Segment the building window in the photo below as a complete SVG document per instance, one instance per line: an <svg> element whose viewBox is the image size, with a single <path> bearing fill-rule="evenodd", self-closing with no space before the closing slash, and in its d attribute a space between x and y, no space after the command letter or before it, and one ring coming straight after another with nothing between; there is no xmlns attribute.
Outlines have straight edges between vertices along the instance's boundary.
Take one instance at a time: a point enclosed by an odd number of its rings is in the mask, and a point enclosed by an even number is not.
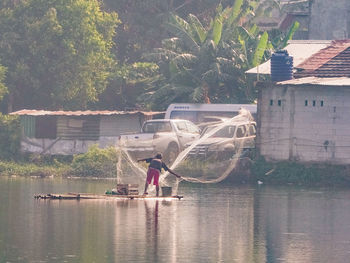
<svg viewBox="0 0 350 263"><path fill-rule="evenodd" d="M314 99L313 101L313 107L317 106L316 105L316 101Z"/></svg>
<svg viewBox="0 0 350 263"><path fill-rule="evenodd" d="M281 106L282 103L281 100L278 100L278 106Z"/></svg>
<svg viewBox="0 0 350 263"><path fill-rule="evenodd" d="M273 100L271 98L270 102L270 106L273 106Z"/></svg>
<svg viewBox="0 0 350 263"><path fill-rule="evenodd" d="M324 105L324 101L322 99L320 102L320 106L323 107Z"/></svg>
<svg viewBox="0 0 350 263"><path fill-rule="evenodd" d="M42 138L55 139L57 136L57 117L55 116L38 116L36 117L35 130L35 138Z"/></svg>
<svg viewBox="0 0 350 263"><path fill-rule="evenodd" d="M308 106L308 100L305 100L305 104L303 105Z"/></svg>

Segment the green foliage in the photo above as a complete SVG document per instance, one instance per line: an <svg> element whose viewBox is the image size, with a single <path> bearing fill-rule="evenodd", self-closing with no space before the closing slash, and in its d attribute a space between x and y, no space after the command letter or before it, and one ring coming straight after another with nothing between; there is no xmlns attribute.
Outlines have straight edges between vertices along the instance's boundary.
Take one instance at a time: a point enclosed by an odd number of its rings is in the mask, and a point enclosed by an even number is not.
<svg viewBox="0 0 350 263"><path fill-rule="evenodd" d="M169 37L164 25L168 22L170 13L175 13L180 17L184 18L190 14L199 15L205 19L214 11L219 2L222 2L225 6L232 2L232 0L198 0L194 1L174 0L104 0L103 2L108 10L113 10L117 12L122 22L122 26L118 27L116 39L118 61L131 64L139 60L142 55L156 47L160 47L162 39Z"/></svg>
<svg viewBox="0 0 350 263"><path fill-rule="evenodd" d="M146 92L154 86L158 79L159 73L159 68L155 63L141 62L137 62L132 64L126 64L119 67L110 75L110 83L104 92L99 97L99 101L88 108L107 109L113 110L117 109L122 110L126 108L144 107L138 104L137 98L142 94ZM139 103L143 104L143 100Z"/></svg>
<svg viewBox="0 0 350 263"><path fill-rule="evenodd" d="M13 105L14 109L25 108L54 108L83 109L89 101L96 101L100 93L105 89L108 77L115 63L110 51L113 45L112 39L119 21L116 13L108 13L101 11L100 2L96 0L30 0L26 1L19 1L10 8L4 8L0 10L0 59L3 65L8 68L6 82L10 94L8 103Z"/></svg>
<svg viewBox="0 0 350 263"><path fill-rule="evenodd" d="M260 63L265 57L265 52L268 46L268 33L259 31L252 21L253 0L235 1L234 6L224 8L221 4L217 7L214 17L208 25L201 23L199 18L192 14L188 16L187 20L173 14L165 26L172 37L164 40L161 47L147 54L145 58L158 64L161 75L157 84L160 86L154 86L152 92L147 92L148 97L144 96L141 98L150 101L153 108L163 109L171 102L190 102L245 103L254 99L248 96L246 78L244 72L254 64Z"/></svg>
<svg viewBox="0 0 350 263"><path fill-rule="evenodd" d="M28 162L24 162L2 161L0 159L0 175L7 176L31 176L45 178L43 177L56 176L62 176L69 173L70 169L71 169L69 165L60 163L58 164L50 163L46 163L39 164Z"/></svg>
<svg viewBox="0 0 350 263"><path fill-rule="evenodd" d="M99 148L96 144L90 148L86 153L75 155L71 164L72 170L71 175L75 176L92 177L116 177L117 173L117 158L118 154L115 148L111 147L104 149Z"/></svg>
<svg viewBox="0 0 350 263"><path fill-rule="evenodd" d="M288 41L291 40L294 34L298 29L300 25L301 24L297 21L295 21L289 30L283 42L283 47L285 47L286 46Z"/></svg>
<svg viewBox="0 0 350 263"><path fill-rule="evenodd" d="M268 39L268 33L266 32L264 32L261 36L255 51L254 56L253 54L252 66L256 66L260 64L264 55L265 51L267 47Z"/></svg>
<svg viewBox="0 0 350 263"><path fill-rule="evenodd" d="M2 115L0 112L0 159L6 159L4 160L13 159L19 154L20 148L20 138L21 133L20 122L18 116Z"/></svg>
<svg viewBox="0 0 350 263"><path fill-rule="evenodd" d="M274 30L270 31L271 41L271 48L276 50L281 49L282 49L287 45L288 41L292 39L295 32L298 30L299 26L299 22L295 21L286 33L278 30Z"/></svg>
<svg viewBox="0 0 350 263"><path fill-rule="evenodd" d="M291 162L285 162L271 163L267 162L262 158L255 160L252 166L252 174L255 180L259 180L271 184L285 184L308 185L313 186L346 185L350 185L350 180L348 167L325 164L322 165L318 164L310 164L310 165Z"/></svg>
<svg viewBox="0 0 350 263"><path fill-rule="evenodd" d="M199 178L208 173L208 168L211 164L215 163L215 160L210 160L194 159L195 158L190 159L188 158L180 163L176 168L176 172L183 175L189 175L193 178Z"/></svg>
<svg viewBox="0 0 350 263"><path fill-rule="evenodd" d="M3 97L7 92L8 91L4 83L6 72L6 68L1 65L0 66L0 102L3 98Z"/></svg>

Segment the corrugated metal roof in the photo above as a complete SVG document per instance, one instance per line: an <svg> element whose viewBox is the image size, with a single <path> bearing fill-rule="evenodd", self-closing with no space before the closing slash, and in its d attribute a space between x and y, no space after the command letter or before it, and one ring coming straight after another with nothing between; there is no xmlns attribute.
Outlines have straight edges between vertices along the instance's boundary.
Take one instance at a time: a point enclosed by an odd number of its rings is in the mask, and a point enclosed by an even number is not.
<svg viewBox="0 0 350 263"><path fill-rule="evenodd" d="M349 86L350 88L350 78L346 77L329 78L319 77L304 77L306 78L301 78L295 79L279 82L276 84L281 85L312 85L331 86Z"/></svg>
<svg viewBox="0 0 350 263"><path fill-rule="evenodd" d="M332 41L330 40L294 40L287 42L289 43L284 50L288 50L289 55L293 57L293 63L294 67L298 67L299 65L303 63L309 58L321 50L331 45ZM245 72L248 74L271 74L271 69L270 59L264 63Z"/></svg>
<svg viewBox="0 0 350 263"><path fill-rule="evenodd" d="M150 116L165 113L163 112L157 112L135 111L89 111L91 110L83 111L57 111L35 110L30 110L24 109L22 110L10 113L10 115L20 115L41 116L45 116L49 115L54 116L81 116L108 115L125 115L140 114Z"/></svg>

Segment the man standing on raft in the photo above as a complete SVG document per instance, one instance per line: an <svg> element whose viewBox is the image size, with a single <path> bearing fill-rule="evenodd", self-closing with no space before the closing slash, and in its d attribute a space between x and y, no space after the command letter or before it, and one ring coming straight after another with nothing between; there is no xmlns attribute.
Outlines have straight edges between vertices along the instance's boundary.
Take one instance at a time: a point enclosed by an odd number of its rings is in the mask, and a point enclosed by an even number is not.
<svg viewBox="0 0 350 263"><path fill-rule="evenodd" d="M147 172L147 176L145 186L144 195L145 195L149 194L147 192L148 186L151 182L153 177L153 183L156 187L156 196L159 196L159 178L161 171L162 168L172 174L179 178L181 178L182 177L178 175L167 167L165 163L162 160L162 155L161 153L157 153L157 155L153 158L148 158L137 160L138 162L143 161L145 161L150 164Z"/></svg>

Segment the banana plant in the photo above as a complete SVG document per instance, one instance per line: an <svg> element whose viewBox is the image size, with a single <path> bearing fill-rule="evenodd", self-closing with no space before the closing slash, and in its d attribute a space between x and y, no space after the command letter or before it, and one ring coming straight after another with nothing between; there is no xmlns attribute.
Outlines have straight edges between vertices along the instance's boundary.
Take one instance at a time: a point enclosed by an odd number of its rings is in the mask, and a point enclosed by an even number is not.
<svg viewBox="0 0 350 263"><path fill-rule="evenodd" d="M162 41L162 46L145 55L146 59L157 64L162 77L159 82L164 84L147 91L148 99L160 108L172 102L247 102L246 90L247 86L244 73L247 69L260 63L266 57L266 51L269 46L269 33L260 31L253 21L255 15L254 11L259 7L255 1L243 0L236 0L233 6L224 9L220 4L217 8L215 15L207 25L202 24L198 17L191 14L185 20L173 13L170 17L169 21L165 26L171 37Z"/></svg>

